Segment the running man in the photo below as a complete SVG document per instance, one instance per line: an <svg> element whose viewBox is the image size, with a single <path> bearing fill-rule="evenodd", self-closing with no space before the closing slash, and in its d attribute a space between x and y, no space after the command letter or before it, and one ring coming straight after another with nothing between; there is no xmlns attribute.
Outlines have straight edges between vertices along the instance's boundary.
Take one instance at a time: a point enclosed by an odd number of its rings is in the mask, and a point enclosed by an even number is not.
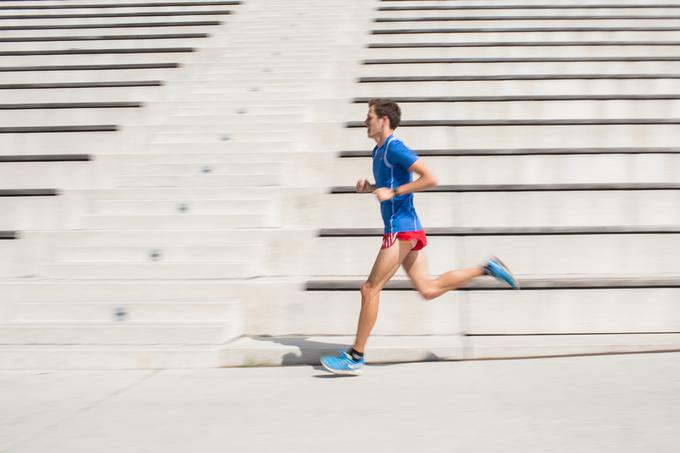
<svg viewBox="0 0 680 453"><path fill-rule="evenodd" d="M437 186L437 180L430 170L418 156L393 134L400 123L401 112L397 104L387 99L374 99L369 102L369 108L365 123L368 137L377 142L372 152L374 184L364 179L357 181L356 188L357 193L373 193L380 203L380 208L385 227L381 248L366 282L361 287L361 308L355 341L351 349L336 356L323 356L321 362L326 369L337 374L360 374L364 363L364 355L366 344L377 318L380 292L402 265L416 290L428 301L459 287L479 276L490 275L518 290L519 285L507 267L496 257L489 259L483 266L449 271L435 279L429 278L425 255L421 251L427 244L427 238L414 208L413 193ZM413 181L413 173L419 176Z"/></svg>

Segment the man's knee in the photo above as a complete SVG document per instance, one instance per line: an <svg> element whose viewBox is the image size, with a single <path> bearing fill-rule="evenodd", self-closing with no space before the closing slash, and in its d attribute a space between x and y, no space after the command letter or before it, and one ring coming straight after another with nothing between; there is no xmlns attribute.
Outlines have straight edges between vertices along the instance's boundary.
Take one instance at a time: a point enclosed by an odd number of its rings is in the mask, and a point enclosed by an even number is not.
<svg viewBox="0 0 680 453"><path fill-rule="evenodd" d="M360 290L363 297L364 298L369 298L376 295L380 292L381 288L380 288L371 281L369 280L362 284Z"/></svg>
<svg viewBox="0 0 680 453"><path fill-rule="evenodd" d="M439 296L440 294L437 288L431 287L427 286L429 287L421 287L417 288L417 289L419 293L424 299L428 300L432 300Z"/></svg>

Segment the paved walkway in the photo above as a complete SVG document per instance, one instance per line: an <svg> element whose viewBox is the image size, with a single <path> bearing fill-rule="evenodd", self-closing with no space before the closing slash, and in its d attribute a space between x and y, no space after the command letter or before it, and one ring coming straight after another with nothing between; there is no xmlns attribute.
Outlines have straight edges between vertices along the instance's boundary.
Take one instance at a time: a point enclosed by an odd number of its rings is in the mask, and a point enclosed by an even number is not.
<svg viewBox="0 0 680 453"><path fill-rule="evenodd" d="M0 372L0 451L16 453L199 452L395 452L538 453L557 452L676 453L680 447L680 353L469 362L440 362L369 366L362 377L336 377L310 366L170 371L64 371L54 372L32 371Z"/></svg>

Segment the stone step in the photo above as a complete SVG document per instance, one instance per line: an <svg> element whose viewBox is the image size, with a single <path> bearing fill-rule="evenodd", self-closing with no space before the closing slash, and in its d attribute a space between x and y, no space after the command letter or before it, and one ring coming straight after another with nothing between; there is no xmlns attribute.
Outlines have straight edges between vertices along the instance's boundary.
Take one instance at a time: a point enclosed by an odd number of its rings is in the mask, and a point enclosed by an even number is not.
<svg viewBox="0 0 680 453"><path fill-rule="evenodd" d="M351 345L353 336L282 336L278 337L242 337L222 347L208 346L101 346L97 345L59 346L36 345L30 346L0 346L0 369L112 369L175 369L238 366L318 365L321 355L335 354ZM670 352L680 349L676 335L633 335L532 337L495 337L483 338L463 337L455 336L375 336L371 338L368 356L368 368L372 364L443 360L467 360L603 354Z"/></svg>
<svg viewBox="0 0 680 453"><path fill-rule="evenodd" d="M680 332L680 314L676 300L680 292L679 288L641 288L637 289L579 290L554 290L549 292L540 290L514 291L472 291L467 294L468 316L465 330L468 335L489 335L548 334L552 335L567 334L647 333Z"/></svg>
<svg viewBox="0 0 680 453"><path fill-rule="evenodd" d="M114 132L97 132L51 133L17 134L0 134L0 148L5 149L7 154L39 154L43 153L62 154L68 153L87 154L92 151L92 143L98 143L97 151L103 153L111 153L120 146L121 131ZM49 147L45 147L45 143L50 143Z"/></svg>
<svg viewBox="0 0 680 453"><path fill-rule="evenodd" d="M214 34L219 21L203 20L173 20L167 21L162 18L152 21L147 18L143 21L133 18L128 20L122 19L71 19L71 23L63 23L68 19L61 19L59 24L50 23L46 24L42 21L38 24L31 24L24 19L8 20L3 21L4 32L11 32L11 37L27 37L36 36L37 32L41 36L58 36L62 35L75 36L89 36L96 34L111 36L118 35L128 36L137 33L157 33L176 34L202 32Z"/></svg>
<svg viewBox="0 0 680 453"><path fill-rule="evenodd" d="M599 41L615 39L617 34L621 35L628 40L677 40L680 36L680 30L676 27L667 27L667 31L660 27L637 27L642 31L635 31L630 27L600 27L600 32L597 27L571 27L553 28L536 26L538 27L445 27L430 28L431 32L421 29L414 33L398 33L398 29L386 30L376 30L379 34L372 32L371 43L386 43L401 42L406 39L410 42L428 42L481 41L487 40L492 41L518 41L524 39L543 39L560 41L583 40L594 40ZM445 31L442 33L433 32L439 30Z"/></svg>
<svg viewBox="0 0 680 453"><path fill-rule="evenodd" d="M141 56L170 54L187 56L189 54L193 55L207 43L208 33L184 33L176 34L154 33L143 33L124 35L90 34L75 36L63 34L59 36L44 36L37 29L32 36L17 37L13 36L3 39L3 57L14 58L28 62L34 59L53 59L52 63L57 64L65 59L78 59L85 55L92 57L90 61L105 62L111 61L111 56L125 55L131 59Z"/></svg>
<svg viewBox="0 0 680 453"><path fill-rule="evenodd" d="M118 185L123 188L148 187L233 187L266 186L278 186L282 185L283 175L276 173L268 173L262 171L249 174L242 173L226 174L213 173L192 175L170 174L156 174L145 174L123 175L116 178Z"/></svg>
<svg viewBox="0 0 680 453"><path fill-rule="evenodd" d="M642 155L605 154L601 155L507 156L470 156L458 157L444 156L440 157L432 156L422 157L425 164L433 170L440 183L472 184L593 183L671 182L677 181L680 168L680 155L668 154L648 154ZM334 172L327 170L330 186L358 178L370 171L371 162L370 158L336 159L332 164Z"/></svg>
<svg viewBox="0 0 680 453"><path fill-rule="evenodd" d="M153 176L196 176L223 175L226 177L233 175L236 177L240 176L239 173L250 174L275 174L281 171L286 162L277 161L247 162L234 161L230 162L208 162L200 163L160 163L130 164L122 166L124 174L130 176L139 175L140 177Z"/></svg>
<svg viewBox="0 0 680 453"><path fill-rule="evenodd" d="M162 280L167 279L234 279L251 277L256 275L252 264L243 259L242 260L221 262L217 261L196 263L195 261L159 262L137 263L133 262L105 262L96 264L88 261L51 264L41 266L39 273L44 278L69 280L68 279L88 280L125 279L135 280L156 279Z"/></svg>
<svg viewBox="0 0 680 453"><path fill-rule="evenodd" d="M204 106L204 110L195 114L177 114L158 120L158 124L167 125L176 125L180 126L191 125L202 126L206 124L222 124L232 126L237 126L263 123L273 123L279 125L288 125L295 128L300 123L311 119L308 115L292 113L268 114L257 115L253 114L248 115L242 114L216 114L216 112L206 112Z"/></svg>
<svg viewBox="0 0 680 453"><path fill-rule="evenodd" d="M221 366L220 355L218 346L184 345L18 345L0 346L0 369L43 369L66 370L98 369L115 370L144 369L178 369L215 368Z"/></svg>
<svg viewBox="0 0 680 453"><path fill-rule="evenodd" d="M43 301L72 303L77 302L108 302L112 301L123 302L182 300L222 300L227 293L230 298L241 300L244 310L273 301L276 293L282 296L291 293L299 294L304 288L303 280L287 278L260 278L249 280L193 280L185 279L177 280L149 279L141 281L136 280L114 279L100 281L84 280L60 280L34 278L30 279L1 279L0 285L5 295L2 302L17 303ZM236 296L249 293L252 297L244 299ZM273 309L269 305L268 310Z"/></svg>
<svg viewBox="0 0 680 453"><path fill-rule="evenodd" d="M538 16L526 16L522 14L495 14L481 15L474 13L461 18L454 15L445 14L436 19L431 17L411 17L417 20L409 21L404 17L381 17L374 19L373 25L376 31L391 30L395 31L407 29L414 32L436 29L511 29L518 28L529 30L538 28L547 29L546 33L557 32L561 29L576 29L575 33L584 28L659 28L663 27L672 28L677 26L678 14L676 10L674 14L664 16L656 13L652 14L625 14L597 15L581 14L570 17L561 18L558 14L549 14Z"/></svg>
<svg viewBox="0 0 680 453"><path fill-rule="evenodd" d="M10 317L8 321L14 323L53 323L57 322L78 323L105 323L114 321L118 323L170 323L238 320L241 315L237 302L203 301L197 300L177 301L170 301L138 302L123 302L119 301L103 302L27 302L13 304L10 309Z"/></svg>
<svg viewBox="0 0 680 453"><path fill-rule="evenodd" d="M99 201L172 201L179 202L188 200L217 201L232 201L251 200L255 202L262 199L277 200L283 189L268 187L249 187L249 191L237 193L230 187L147 187L145 188L109 188L78 190L65 190L61 193L66 197L83 198Z"/></svg>
<svg viewBox="0 0 680 453"><path fill-rule="evenodd" d="M369 341L367 363L382 363L445 360L472 360L502 358L546 357L555 356L675 351L680 350L680 335L612 335L500 337L422 336L373 336ZM244 364L273 365L318 364L321 356L330 354L335 355L338 351L347 349L353 343L353 336L287 336L283 337L244 337L229 344L223 352L223 366L240 366Z"/></svg>
<svg viewBox="0 0 680 453"><path fill-rule="evenodd" d="M173 75L172 71L180 71L179 66L175 67L161 67L150 69L122 69L88 70L48 71L38 71L0 72L0 84L37 83L62 83L77 80L92 82L124 81L147 80L164 80Z"/></svg>
<svg viewBox="0 0 680 453"><path fill-rule="evenodd" d="M474 14L493 15L502 10L508 12L512 10L513 14L540 15L554 14L567 15L600 14L677 14L677 5L656 3L648 4L642 4L635 2L624 1L615 3L573 4L524 4L502 5L454 5L450 4L438 5L427 5L383 6L378 7L377 11L384 12L389 11L391 17L413 16L415 13L419 16L428 16L445 14L450 15L449 11L474 11Z"/></svg>
<svg viewBox="0 0 680 453"><path fill-rule="evenodd" d="M410 283L395 278L381 294L382 306L375 333L381 335L450 335L463 333L478 335L544 335L577 333L583 334L648 333L678 332L679 320L674 311L680 285L676 275L667 278L618 275L614 278L594 279L592 275L543 277L522 277L521 282L526 289L512 292L489 278L474 280L477 290L450 292L433 301L424 301L414 290L394 290L394 288L410 288ZM163 281L105 280L95 281L85 279L35 282L29 285L2 284L13 306L41 301L93 304L114 300L123 306L129 303L162 303L180 298L188 300L218 300L226 294L242 300L247 333L253 334L284 335L297 334L354 335L360 304L359 287L366 277L365 273L362 277L353 277L352 284L345 290L320 290L303 292L303 286L291 281ZM312 279L321 288L333 288L329 284ZM338 285L347 282L347 278L334 277ZM594 286L596 280L605 286ZM11 316L11 310L3 318Z"/></svg>
<svg viewBox="0 0 680 453"><path fill-rule="evenodd" d="M175 262L194 262L199 263L237 261L253 259L263 255L263 247L253 244L225 245L214 244L203 246L166 246L162 247L126 246L59 246L58 255L60 263L77 262L90 262L94 264L105 263L138 263L161 262L168 264Z"/></svg>
<svg viewBox="0 0 680 453"><path fill-rule="evenodd" d="M413 148L443 148L447 147L464 148L500 148L504 147L517 148L542 147L597 147L618 146L637 147L674 146L676 142L677 127L669 124L619 125L600 125L568 125L528 126L524 125L504 126L493 125L485 126L433 127L407 127L403 126L399 128L399 137ZM344 147L361 149L367 142L364 128L346 130L338 138Z"/></svg>
<svg viewBox="0 0 680 453"><path fill-rule="evenodd" d="M190 322L157 324L159 323L118 323L114 322L104 323L24 323L0 324L0 344L7 345L83 345L91 344L110 345L179 344L214 344L226 342L232 340L240 335L236 321L222 322Z"/></svg>
<svg viewBox="0 0 680 453"><path fill-rule="evenodd" d="M511 60L504 62L500 59L498 63L489 62L485 63L464 62L465 60L455 64L439 63L369 64L361 65L360 74L365 77L398 76L453 76L473 74L477 76L494 75L502 73L515 75L528 74L582 74L586 73L599 74L656 73L676 73L680 68L680 61L652 61L663 57L648 57L651 61L628 62L624 61L575 61L553 62L525 62L520 58L515 62ZM364 60L376 63L382 60L377 59ZM470 59L471 62L478 59ZM497 61L492 59L488 61Z"/></svg>
<svg viewBox="0 0 680 453"><path fill-rule="evenodd" d="M115 124L140 122L144 116L144 112L139 108L119 108L45 109L17 110L19 109L4 110L0 104L0 120L4 126L9 127L46 126L51 124L72 125L86 124L91 122L101 124Z"/></svg>
<svg viewBox="0 0 680 453"><path fill-rule="evenodd" d="M163 229L157 230L151 229L129 230L77 230L34 232L21 232L21 237L32 243L49 242L58 246L86 246L137 247L160 248L172 246L188 247L197 246L207 246L217 243L224 245L235 245L244 243L257 244L264 244L271 240L273 233L272 229L252 229L217 229L213 230L197 229L177 230Z"/></svg>
<svg viewBox="0 0 680 453"><path fill-rule="evenodd" d="M211 114L220 115L234 115L241 116L245 118L263 115L284 115L290 113L299 115L303 115L310 109L308 105L300 101L289 101L267 102L263 101L247 103L246 102L212 101L199 102L187 100L185 101L172 101L154 102L144 108L160 113L166 114L170 109L172 115L183 116L205 114L208 110Z"/></svg>
<svg viewBox="0 0 680 453"><path fill-rule="evenodd" d="M425 250L431 274L437 275L452 269L480 265L486 256L496 255L501 257L517 275L591 274L598 275L615 273L628 274L642 273L659 274L678 273L680 269L674 262L676 251L680 246L680 234L594 234L589 235L501 236L429 237L429 245ZM319 238L306 254L307 266L301 266L296 269L302 275L362 275L370 271L381 243L381 237L353 237L331 238ZM404 275L404 271L400 269L396 275Z"/></svg>
<svg viewBox="0 0 680 453"><path fill-rule="evenodd" d="M680 225L680 212L674 208L677 195L675 190L628 191L577 191L521 192L441 193L420 193L415 195L416 210L425 228L462 226L469 227L575 226L648 225ZM318 203L329 208L324 213L310 219L310 223L330 228L382 227L378 202L374 196L349 195L325 195L318 197Z"/></svg>
<svg viewBox="0 0 680 453"><path fill-rule="evenodd" d="M664 94L677 92L677 88L680 84L680 79L674 78L678 75L672 72L667 78L648 76L624 79L617 78L605 79L592 78L588 79L552 79L522 80L515 77L504 77L497 80L492 79L484 80L462 80L446 82L427 82L423 81L415 82L396 81L382 82L363 82L356 85L354 91L350 96L365 97L429 96L495 96L512 94L517 95L582 95L591 94L596 95L616 93L621 94ZM499 71L499 77L505 74Z"/></svg>
<svg viewBox="0 0 680 453"><path fill-rule="evenodd" d="M465 286L466 291L454 293L431 301L425 301L416 293L408 280L396 279L389 283L381 295L392 305L405 304L400 310L411 312L416 323L410 326L405 322L395 325L404 333L421 329L422 333L434 333L438 323L452 332L461 331L468 335L535 335L680 332L680 318L673 314L677 305L675 301L680 290L680 282L675 278L640 278L596 279L589 276L579 279L574 277L546 278L532 278L523 280L523 291L508 290L487 279L478 279ZM349 316L342 315L342 303L348 304L360 299L358 288L364 280L309 280L307 286L312 294L316 294L330 304L328 310L345 321L344 329L351 329ZM409 302L428 306L453 303L458 311L446 314L447 321L440 318L444 313L434 313L434 308L421 308L422 313L408 306ZM385 315L391 323L397 322L396 308L390 308ZM632 287L639 284L649 287Z"/></svg>
<svg viewBox="0 0 680 453"><path fill-rule="evenodd" d="M60 229L69 224L70 218L60 209L65 206L63 196L49 196L37 197L0 197L0 208L4 214L0 218L0 230L33 230Z"/></svg>
<svg viewBox="0 0 680 453"><path fill-rule="evenodd" d="M220 153L224 155L235 152L250 152L257 153L277 151L293 151L296 145L294 140L273 140L261 141L249 140L238 140L230 134L228 140L214 140L211 142L203 140L194 142L180 142L182 141L168 142L146 143L144 145L136 144L137 148L144 151L150 155L161 153L169 153L174 154L173 159L185 158L193 160L195 155L199 156L205 153ZM140 158L145 157L140 154Z"/></svg>
<svg viewBox="0 0 680 453"><path fill-rule="evenodd" d="M242 165L246 167L255 164L262 164L269 165L275 163L283 163L293 160L299 161L321 155L327 157L325 153L294 151L285 148L292 143L285 142L264 146L260 142L259 149L248 150L249 144L232 143L228 141L223 144L219 143L211 144L200 144L193 148L180 144L176 147L176 151L181 151L180 146L184 146L185 153L172 151L172 144L168 144L171 150L166 152L162 149L157 150L158 146L147 149L144 153L130 154L122 154L115 156L114 160L119 161L121 169L146 165L205 165L216 164L223 165L231 163L237 166ZM103 156L100 160L111 160L110 156ZM279 145L283 148L278 150Z"/></svg>
<svg viewBox="0 0 680 453"><path fill-rule="evenodd" d="M96 202L96 212L105 215L133 215L137 214L156 215L189 214L196 214L200 215L217 214L225 215L237 212L245 214L266 214L272 212L275 208L273 199L217 200L185 199L187 200L164 201L154 200L105 200Z"/></svg>
<svg viewBox="0 0 680 453"><path fill-rule="evenodd" d="M553 41L544 43L523 41L516 42L510 41L499 41L496 46L489 42L482 42L476 46L472 43L463 43L460 47L456 47L456 43L450 43L450 47L446 47L446 42L439 46L435 43L430 47L409 47L412 43L405 43L405 47L381 48L367 48L364 54L366 58L483 58L506 57L596 57L625 56L663 56L672 55L680 45L680 41L673 44L673 41L652 40L648 41L631 41L626 42L609 40L598 42L593 41L583 42L566 41L561 43Z"/></svg>
<svg viewBox="0 0 680 453"><path fill-rule="evenodd" d="M16 276L20 275L23 270L20 265L20 250L21 244L18 244L17 233L14 234L15 239L6 239L0 240L0 278L16 277Z"/></svg>
<svg viewBox="0 0 680 453"><path fill-rule="evenodd" d="M203 229L207 228L218 229L251 228L262 228L274 226L269 215L261 214L241 214L234 213L226 215L206 214L149 215L88 215L83 218L84 227L97 230L116 229L128 230L133 229Z"/></svg>
<svg viewBox="0 0 680 453"><path fill-rule="evenodd" d="M62 162L0 162L0 184L3 188L24 189L39 187L51 187L85 189L93 186L96 176L93 163L86 161Z"/></svg>
<svg viewBox="0 0 680 453"><path fill-rule="evenodd" d="M243 126L234 126L222 125L222 127L207 131L183 132L159 131L147 130L143 133L149 134L149 145L157 145L174 144L175 147L201 149L205 144L232 143L232 147L237 147L242 150L246 148L241 143L246 143L259 142L262 147L271 149L275 146L274 144L282 140L287 141L293 141L300 137L299 132L286 128L278 130L270 130L258 132L253 130L244 130ZM155 149L167 149L164 145Z"/></svg>
<svg viewBox="0 0 680 453"><path fill-rule="evenodd" d="M158 80L148 80L143 83L158 85L156 86L135 86L76 88L58 88L50 89L46 88L24 89L17 89L2 88L3 103L35 103L44 102L48 99L52 102L108 102L114 99L119 102L135 102L155 100L161 96L162 89Z"/></svg>
<svg viewBox="0 0 680 453"><path fill-rule="evenodd" d="M485 101L483 97L479 97L480 101L443 103L401 103L402 118L417 118L423 120L436 120L441 118L479 120L501 118L509 120L519 120L527 118L554 119L577 119L582 118L613 119L625 117L630 118L672 118L680 116L680 98L670 99L626 100L576 100L534 101L518 96L516 101L506 101L492 97L490 101ZM358 118L366 109L366 105L359 104L352 107L346 118Z"/></svg>

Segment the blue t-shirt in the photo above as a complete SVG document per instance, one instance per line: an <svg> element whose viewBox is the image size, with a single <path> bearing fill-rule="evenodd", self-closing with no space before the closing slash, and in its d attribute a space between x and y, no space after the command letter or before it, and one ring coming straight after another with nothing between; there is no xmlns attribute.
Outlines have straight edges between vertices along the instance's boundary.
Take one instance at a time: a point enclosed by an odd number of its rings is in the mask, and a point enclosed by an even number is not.
<svg viewBox="0 0 680 453"><path fill-rule="evenodd" d="M412 181L412 173L407 170L419 157L400 140L390 135L381 147L375 147L372 152L373 166L373 172L377 188L383 187L393 189ZM404 194L386 201L381 202L381 213L385 228L384 233L419 231L423 229L414 207L413 194Z"/></svg>

